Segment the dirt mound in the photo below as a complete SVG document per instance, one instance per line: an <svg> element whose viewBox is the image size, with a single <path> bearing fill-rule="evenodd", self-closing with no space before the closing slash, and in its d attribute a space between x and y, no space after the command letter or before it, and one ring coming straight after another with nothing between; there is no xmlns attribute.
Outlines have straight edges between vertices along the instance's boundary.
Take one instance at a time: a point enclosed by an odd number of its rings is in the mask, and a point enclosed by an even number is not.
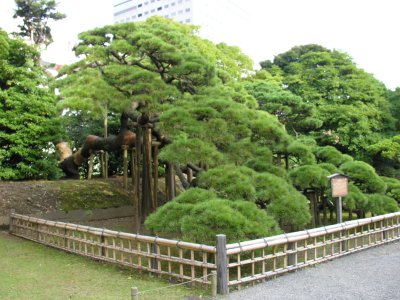
<svg viewBox="0 0 400 300"><path fill-rule="evenodd" d="M67 211L75 209L85 209L115 207L130 204L132 200L130 189L127 190L123 189L121 179L117 178L113 178L105 180L101 179L85 180L70 180L48 181L0 181L0 215L7 215L10 209L15 209L17 213L26 214L46 213L51 211L62 210Z"/></svg>

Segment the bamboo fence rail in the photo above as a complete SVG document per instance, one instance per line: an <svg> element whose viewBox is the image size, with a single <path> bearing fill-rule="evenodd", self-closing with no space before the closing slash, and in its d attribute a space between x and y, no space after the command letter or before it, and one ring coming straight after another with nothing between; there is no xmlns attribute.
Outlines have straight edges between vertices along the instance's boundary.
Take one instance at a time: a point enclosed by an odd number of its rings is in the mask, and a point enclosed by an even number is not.
<svg viewBox="0 0 400 300"><path fill-rule="evenodd" d="M315 264L374 246L400 239L400 212L346 222L329 226L237 243L226 244L226 235L216 235L216 246L203 245L148 236L119 232L79 225L45 220L13 213L10 214L10 233L34 241L70 252L96 259L155 273L177 278L181 280L188 280L210 285L208 278L212 271L217 271L217 289L220 294L227 294L230 288L236 287L240 289L244 284L254 284L280 274Z"/></svg>
<svg viewBox="0 0 400 300"><path fill-rule="evenodd" d="M211 284L208 278L212 271L216 269L215 260L216 248L210 246L135 234L114 231L67 223L52 221L11 213L10 218L10 233L46 245L84 256L141 270L185 280L195 281L207 285Z"/></svg>
<svg viewBox="0 0 400 300"><path fill-rule="evenodd" d="M400 239L400 212L375 217L351 221L324 227L249 241L226 245L228 275L228 286L241 288L243 284L253 284L273 276L315 264L357 251L384 243Z"/></svg>

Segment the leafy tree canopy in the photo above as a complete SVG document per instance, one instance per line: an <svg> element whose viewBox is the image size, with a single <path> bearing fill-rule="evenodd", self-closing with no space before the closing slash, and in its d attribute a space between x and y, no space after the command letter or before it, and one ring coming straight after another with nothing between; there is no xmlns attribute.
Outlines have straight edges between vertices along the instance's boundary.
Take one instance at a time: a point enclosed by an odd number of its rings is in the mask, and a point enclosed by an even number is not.
<svg viewBox="0 0 400 300"><path fill-rule="evenodd" d="M0 179L26 179L53 178L59 176L59 172L56 159L49 152L52 147L52 143L60 137L60 130L57 119L57 112L55 106L55 98L52 92L47 87L48 83L45 75L40 67L36 65L38 54L34 49L18 39L9 38L4 31L0 31L0 49L2 49L0 56Z"/></svg>
<svg viewBox="0 0 400 300"><path fill-rule="evenodd" d="M263 68L272 73L283 74L283 83L285 88L294 94L301 97L306 103L314 105L317 111L317 118L323 121L323 125L313 134L320 143L329 144L334 146L343 152L358 156L363 157L367 148L379 138L379 134L391 128L393 124L393 120L390 114L385 86L371 75L356 67L351 58L345 53L335 50L330 50L318 45L295 46L290 50L275 57L274 62L268 61L260 63Z"/></svg>

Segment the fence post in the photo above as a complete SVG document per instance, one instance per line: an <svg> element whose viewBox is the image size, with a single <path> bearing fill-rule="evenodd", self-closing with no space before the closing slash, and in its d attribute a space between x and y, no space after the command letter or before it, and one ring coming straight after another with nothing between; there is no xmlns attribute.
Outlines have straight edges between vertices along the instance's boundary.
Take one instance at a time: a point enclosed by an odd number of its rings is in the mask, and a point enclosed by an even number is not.
<svg viewBox="0 0 400 300"><path fill-rule="evenodd" d="M131 299L134 300L139 300L138 292L138 288L136 287L132 287L131 290Z"/></svg>
<svg viewBox="0 0 400 300"><path fill-rule="evenodd" d="M228 269L227 262L226 236L226 235L222 234L218 234L217 236L216 234L216 254L217 276L217 290L218 294L220 294L224 295L228 294L228 278L227 273Z"/></svg>
<svg viewBox="0 0 400 300"><path fill-rule="evenodd" d="M346 252L347 250L347 240L342 240L341 245L341 250L342 252ZM344 229L341 231L341 235L342 239L345 238L347 238L347 231L348 230Z"/></svg>
<svg viewBox="0 0 400 300"><path fill-rule="evenodd" d="M383 219L381 222L382 237L382 241L385 241L387 237L386 232L387 220L386 222L386 226L385 224L385 220L387 219Z"/></svg>
<svg viewBox="0 0 400 300"><path fill-rule="evenodd" d="M287 255L287 265L288 267L292 265L294 268L296 265L295 258L295 254L293 253ZM287 249L290 250L295 250L296 248L295 244L294 242L290 242L286 245L288 245Z"/></svg>
<svg viewBox="0 0 400 300"><path fill-rule="evenodd" d="M211 270L211 293L212 297L216 297L217 295L217 273L214 269L212 272Z"/></svg>
<svg viewBox="0 0 400 300"><path fill-rule="evenodd" d="M157 244L155 239L155 242L151 244L151 253L157 255L158 253ZM151 258L151 268L155 270L157 269L158 271L158 263L156 258Z"/></svg>
<svg viewBox="0 0 400 300"><path fill-rule="evenodd" d="M12 234L12 219L11 215L15 213L15 209L10 209L9 216L9 233Z"/></svg>

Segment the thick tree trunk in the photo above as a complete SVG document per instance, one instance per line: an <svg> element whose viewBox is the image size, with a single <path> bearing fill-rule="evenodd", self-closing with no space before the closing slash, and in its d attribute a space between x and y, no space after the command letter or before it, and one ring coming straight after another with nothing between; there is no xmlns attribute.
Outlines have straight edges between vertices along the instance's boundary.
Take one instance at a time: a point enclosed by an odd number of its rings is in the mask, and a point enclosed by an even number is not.
<svg viewBox="0 0 400 300"><path fill-rule="evenodd" d="M89 135L80 149L73 154L66 142L59 142L56 146L60 155L60 166L68 178L79 178L79 166L89 158L92 152L103 150L104 151L119 151L123 145L130 147L134 147L135 143L135 133L134 133L128 129L128 121L129 115L124 112L121 116L121 123L119 135L108 136L107 138L98 137L100 136Z"/></svg>

